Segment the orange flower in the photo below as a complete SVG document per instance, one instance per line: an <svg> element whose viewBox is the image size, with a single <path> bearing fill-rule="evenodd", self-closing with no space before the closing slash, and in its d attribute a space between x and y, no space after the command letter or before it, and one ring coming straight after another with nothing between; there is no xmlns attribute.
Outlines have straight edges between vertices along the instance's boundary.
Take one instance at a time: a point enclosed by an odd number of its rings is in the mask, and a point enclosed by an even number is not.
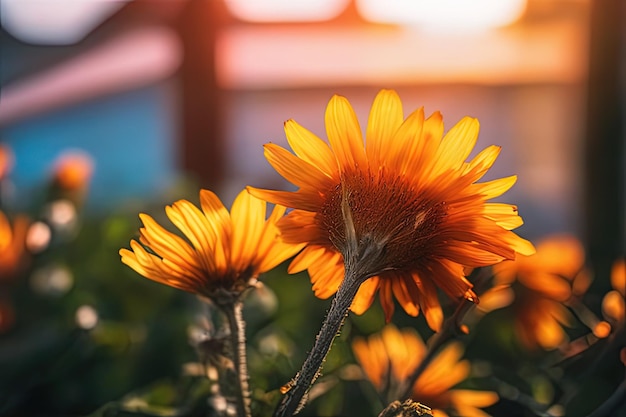
<svg viewBox="0 0 626 417"><path fill-rule="evenodd" d="M88 154L81 152L74 151L66 153L59 157L55 163L53 171L54 179L62 189L69 190L80 190L85 188L90 180L93 169L93 160Z"/></svg>
<svg viewBox="0 0 626 417"><path fill-rule="evenodd" d="M0 180L6 177L12 168L13 164L13 155L10 149L4 145L0 144Z"/></svg>
<svg viewBox="0 0 626 417"><path fill-rule="evenodd" d="M447 412L466 417L480 417L488 415L478 408L490 406L499 400L495 392L458 389L451 389L469 376L470 366L468 360L460 360L464 351L460 343L454 342L443 349L424 370L415 383L412 390L412 398L432 408L434 416L440 417L447 416ZM364 371L377 390L381 392L396 387L404 382L420 364L426 355L427 349L419 335L412 329L398 330L395 326L390 324L383 329L382 333L370 336L367 340L357 338L353 343L353 350Z"/></svg>
<svg viewBox="0 0 626 417"><path fill-rule="evenodd" d="M613 290L609 291L603 298L602 307L603 314L608 321L611 322L612 327L616 329L622 328L626 323L626 303L625 299L626 295L626 259L620 259L614 262L611 273L611 283Z"/></svg>
<svg viewBox="0 0 626 417"><path fill-rule="evenodd" d="M404 118L400 97L393 91L383 90L377 95L370 113L364 145L360 126L351 105L344 97L334 96L327 107L325 121L330 147L315 135L291 119L285 123L286 137L295 155L274 144L265 144L265 156L276 171L300 188L296 193L249 188L254 195L272 202L294 208L279 224L286 241L309 245L292 262L289 270L292 274L308 268L315 294L321 298L328 298L337 291L344 277L344 260L347 254L357 252L368 264L365 279L350 308L359 315L368 309L378 290L387 320L393 315L395 297L409 315L416 316L422 309L431 328L440 329L443 317L437 294L437 286L452 298L475 299L471 283L464 277L463 266L479 267L515 258L516 253L531 254L535 250L531 244L510 231L523 223L515 205L486 202L508 190L517 181L515 176L477 184L494 162L501 148L491 145L466 163L477 139L479 127L477 119L465 117L445 135L441 113L436 112L425 120L423 107Z"/></svg>
<svg viewBox="0 0 626 417"><path fill-rule="evenodd" d="M301 249L302 245L287 244L280 240L276 222L285 212L285 207L276 206L266 221L266 203L251 196L245 190L237 196L229 213L215 194L207 190L200 190L200 209L187 200L180 200L165 209L168 218L184 234L188 241L165 229L147 214L139 214L144 226L140 231L140 240L129 242L132 250L124 249L119 250L122 261L143 276L166 285L213 299L220 295L237 296L250 285L250 280L275 267Z"/></svg>
<svg viewBox="0 0 626 417"><path fill-rule="evenodd" d="M523 285L516 292L516 298L513 304L515 311L515 324L518 334L527 347L532 348L539 346L545 349L555 349L568 338L562 326L572 323L572 315L563 304L573 295L583 293L590 283L589 275L584 268L585 254L582 245L575 237L568 235L554 235L537 244L537 251L535 255L518 257L515 261L509 261L494 265L495 285L509 285L516 281Z"/></svg>
<svg viewBox="0 0 626 417"><path fill-rule="evenodd" d="M14 219L12 226L6 216L0 210L0 281L14 278L23 266L26 258L26 237L29 225L29 220L24 216L19 216Z"/></svg>

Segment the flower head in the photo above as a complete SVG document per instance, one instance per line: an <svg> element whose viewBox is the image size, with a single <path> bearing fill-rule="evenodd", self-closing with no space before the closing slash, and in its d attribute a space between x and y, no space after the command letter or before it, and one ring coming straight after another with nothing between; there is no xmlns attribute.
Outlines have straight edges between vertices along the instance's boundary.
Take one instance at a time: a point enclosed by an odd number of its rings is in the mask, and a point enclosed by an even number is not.
<svg viewBox="0 0 626 417"><path fill-rule="evenodd" d="M11 170L13 165L13 155L11 151L7 146L0 144L0 180L4 179Z"/></svg>
<svg viewBox="0 0 626 417"><path fill-rule="evenodd" d="M440 417L447 416L446 411L454 410L455 414L470 417L487 415L478 408L490 406L499 400L496 393L487 391L478 391L452 388L468 377L471 367L467 360L460 360L464 351L458 342L453 342L444 348L423 371L412 388L412 398L434 409L433 415ZM371 335L368 339L356 339L353 344L353 351L367 376L378 391L384 391L404 381L420 365L428 350L419 335L412 329L398 330L394 325L387 325L380 334Z"/></svg>
<svg viewBox="0 0 626 417"><path fill-rule="evenodd" d="M27 256L26 245L26 238L30 222L25 216L17 216L11 224L5 214L0 211L0 281L15 277L23 266Z"/></svg>
<svg viewBox="0 0 626 417"><path fill-rule="evenodd" d="M255 198L244 190L237 196L229 213L215 194L207 190L200 190L200 209L187 200L180 200L165 209L169 219L184 235L187 240L165 229L147 214L139 214L144 226L140 230L139 242L132 240L130 244L132 250L124 249L119 250L123 262L145 277L166 285L213 299L223 294L237 296L250 285L250 280L273 268L296 253L303 246L284 243L280 238L276 222L285 212L285 207L276 206L266 221L266 202Z"/></svg>
<svg viewBox="0 0 626 417"><path fill-rule="evenodd" d="M589 275L584 267L585 255L582 245L575 237L568 235L553 235L538 243L536 255L528 256L520 256L514 261L506 261L494 266L495 282L497 286L508 286L516 281L522 285L517 290L513 305L515 312L515 325L517 333L526 346L532 348L538 346L548 349L554 349L567 339L563 326L573 322L573 317L563 303L567 301L574 295L580 295L586 290L590 282Z"/></svg>
<svg viewBox="0 0 626 417"><path fill-rule="evenodd" d="M611 285L613 289L604 296L602 303L602 308L603 314L607 320L611 322L612 326L617 329L624 327L626 323L626 259L619 259L613 263L611 274Z"/></svg>
<svg viewBox="0 0 626 417"><path fill-rule="evenodd" d="M69 190L78 190L86 188L93 172L93 160L89 155L83 152L73 151L62 154L55 162L53 172L54 180L62 189Z"/></svg>
<svg viewBox="0 0 626 417"><path fill-rule="evenodd" d="M384 90L377 95L370 112L365 145L357 118L349 102L344 97L334 96L327 107L325 119L329 145L291 119L285 123L286 137L295 155L274 144L265 144L265 156L276 170L300 189L295 192L275 191L250 188L252 194L272 202L294 208L279 224L287 242L308 244L289 266L292 273L308 269L315 294L325 299L336 292L343 279L345 266L356 251L367 264L366 279L350 308L359 314L368 309L378 290L387 319L393 314L395 297L407 313L415 317L422 309L430 326L439 330L443 319L436 288L442 289L449 297L475 299L471 283L464 277L463 266L477 267L515 258L516 253L531 254L534 247L510 231L523 223L515 205L486 202L508 190L516 180L514 176L477 184L493 164L500 150L498 146L490 146L466 162L476 142L479 128L477 119L465 117L444 135L442 115L437 112L425 119L423 107L404 118L400 97L393 91Z"/></svg>

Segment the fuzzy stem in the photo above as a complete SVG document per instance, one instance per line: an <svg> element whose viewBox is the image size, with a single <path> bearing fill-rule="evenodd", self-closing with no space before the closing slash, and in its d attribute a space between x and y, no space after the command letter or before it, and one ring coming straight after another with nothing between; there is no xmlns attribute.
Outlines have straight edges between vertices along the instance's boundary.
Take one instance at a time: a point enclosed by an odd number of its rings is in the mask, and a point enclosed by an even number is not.
<svg viewBox="0 0 626 417"><path fill-rule="evenodd" d="M294 415L303 407L306 401L305 394L318 376L324 361L331 347L333 340L340 330L343 324L360 285L365 280L346 270L346 275L339 289L334 298L311 351L307 357L300 370L286 388L288 390L275 411L274 417L286 417Z"/></svg>
<svg viewBox="0 0 626 417"><path fill-rule="evenodd" d="M234 389L235 393L237 414L238 417L251 417L247 366L245 340L245 323L242 316L242 310L243 304L239 299L234 302L221 306L227 318L229 326L232 349L232 356L236 381Z"/></svg>

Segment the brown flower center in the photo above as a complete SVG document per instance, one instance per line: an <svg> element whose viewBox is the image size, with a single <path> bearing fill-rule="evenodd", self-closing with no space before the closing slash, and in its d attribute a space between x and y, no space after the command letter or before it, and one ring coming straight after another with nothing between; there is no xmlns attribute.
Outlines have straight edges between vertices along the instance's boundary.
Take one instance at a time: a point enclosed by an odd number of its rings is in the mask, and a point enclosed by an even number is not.
<svg viewBox="0 0 626 417"><path fill-rule="evenodd" d="M364 175L360 174L345 175L342 182L327 192L325 202L316 219L321 230L327 233L328 241L344 255L349 244L341 199L346 198L351 214L355 232L356 246L361 248L371 244L384 247L384 253L380 262L380 270L407 270L422 265L441 243L441 226L446 216L446 205L444 201L435 201L420 194L402 177L385 175L384 173Z"/></svg>

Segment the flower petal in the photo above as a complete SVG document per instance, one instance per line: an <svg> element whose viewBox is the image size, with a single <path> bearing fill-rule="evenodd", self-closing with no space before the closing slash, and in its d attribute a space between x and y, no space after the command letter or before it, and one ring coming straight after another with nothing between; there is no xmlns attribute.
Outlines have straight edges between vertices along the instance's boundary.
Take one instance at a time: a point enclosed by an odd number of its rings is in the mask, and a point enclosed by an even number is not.
<svg viewBox="0 0 626 417"><path fill-rule="evenodd" d="M337 163L333 153L326 143L317 136L293 120L288 120L284 126L285 133L289 144L294 151L296 155L317 168L327 176L331 178L336 178L338 170Z"/></svg>
<svg viewBox="0 0 626 417"><path fill-rule="evenodd" d="M397 93L392 90L381 90L375 98L370 111L366 133L366 154L372 166L377 166L381 165L381 161L385 160L385 156L392 141L393 136L396 131L403 122L403 114L402 103Z"/></svg>
<svg viewBox="0 0 626 417"><path fill-rule="evenodd" d="M476 188L478 188L477 192L483 195L486 200L488 200L499 196L503 194L507 191L514 185L517 180L517 176L513 175L508 177L498 179L483 183L475 184Z"/></svg>
<svg viewBox="0 0 626 417"><path fill-rule="evenodd" d="M325 121L328 138L332 149L337 159L341 172L357 169L367 169L368 166L360 126L355 113L347 99L343 97L335 95L328 104L325 116Z"/></svg>
<svg viewBox="0 0 626 417"><path fill-rule="evenodd" d="M279 191L273 190L268 190L247 186L246 188L249 193L256 197L269 202L287 207L313 212L318 211L323 203L322 195L313 195L312 193Z"/></svg>
<svg viewBox="0 0 626 417"><path fill-rule="evenodd" d="M244 189L236 198L233 203L231 210L231 216L233 227L231 242L230 268L236 271L242 271L252 264L252 260L257 250L265 220L266 206L266 202L256 198L251 195Z"/></svg>
<svg viewBox="0 0 626 417"><path fill-rule="evenodd" d="M325 190L333 184L333 180L314 166L292 154L280 146L271 143L264 145L264 153L266 158L276 171L291 183L301 188L306 188L314 190Z"/></svg>
<svg viewBox="0 0 626 417"><path fill-rule="evenodd" d="M359 315L364 313L371 305L375 298L375 294L379 287L379 277L375 276L368 279L361 285L350 308L350 310Z"/></svg>

